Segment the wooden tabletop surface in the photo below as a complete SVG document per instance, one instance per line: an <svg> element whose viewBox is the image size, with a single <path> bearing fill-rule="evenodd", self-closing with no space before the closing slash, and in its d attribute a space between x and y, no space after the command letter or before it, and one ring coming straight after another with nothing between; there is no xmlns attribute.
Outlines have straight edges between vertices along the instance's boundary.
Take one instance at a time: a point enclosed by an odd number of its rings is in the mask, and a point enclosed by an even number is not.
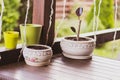
<svg viewBox="0 0 120 80"><path fill-rule="evenodd" d="M27 65L23 62L16 63L2 66L0 66L0 80L16 80L14 79L21 80L120 80L120 61L113 60L99 57L95 56L93 56L93 58L89 60L74 60L66 58L61 55L54 57L51 62L50 65L42 67L35 67L29 66Z"/></svg>

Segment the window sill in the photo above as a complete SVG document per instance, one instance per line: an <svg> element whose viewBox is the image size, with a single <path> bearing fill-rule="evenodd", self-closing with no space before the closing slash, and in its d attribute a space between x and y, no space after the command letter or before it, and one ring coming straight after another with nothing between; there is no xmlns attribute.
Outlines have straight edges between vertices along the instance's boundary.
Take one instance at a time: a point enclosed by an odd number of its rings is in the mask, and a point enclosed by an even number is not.
<svg viewBox="0 0 120 80"><path fill-rule="evenodd" d="M20 51L22 47L22 45L20 44L18 44L16 49L10 50L5 49L5 47L1 47L0 50L0 54L1 58L0 62L0 66L3 65L17 62L18 60L18 56L19 58ZM54 44L52 50L53 48L53 53L58 53L62 52L59 44L60 42L59 41ZM23 56L21 56L20 61L23 61L24 60Z"/></svg>
<svg viewBox="0 0 120 80"><path fill-rule="evenodd" d="M4 48L0 48L0 55L2 58L0 61L0 65L2 65L12 63L17 62L18 57L20 53L21 48L21 44L20 43L17 47L17 49L11 50L7 50L3 47ZM107 29L109 30L99 31L96 33L97 39L96 45L97 44L101 44L106 42L111 41L113 40L113 36L115 31L114 29ZM56 42L55 40L55 43L52 48L53 50L54 55L57 53L62 53L62 51L60 47L60 43L61 39L60 37ZM80 36L86 36L93 37L94 35L94 33L86 33L88 34L83 34ZM119 39L120 39L120 35L119 37L120 33L120 29L117 29L117 35L116 40ZM23 60L23 56L22 56L20 60Z"/></svg>
<svg viewBox="0 0 120 80"><path fill-rule="evenodd" d="M1 55L0 65L3 65L11 63L17 62L18 57L20 53L21 48L21 44L18 44L17 47L17 49L9 50L5 49L5 47L1 47L0 50L0 57ZM23 58L22 56L20 60L23 60Z"/></svg>
<svg viewBox="0 0 120 80"><path fill-rule="evenodd" d="M11 51L12 50L8 50L4 47L0 47L0 53L3 52L7 51ZM21 48L22 46L23 45L19 44L17 45L17 49Z"/></svg>

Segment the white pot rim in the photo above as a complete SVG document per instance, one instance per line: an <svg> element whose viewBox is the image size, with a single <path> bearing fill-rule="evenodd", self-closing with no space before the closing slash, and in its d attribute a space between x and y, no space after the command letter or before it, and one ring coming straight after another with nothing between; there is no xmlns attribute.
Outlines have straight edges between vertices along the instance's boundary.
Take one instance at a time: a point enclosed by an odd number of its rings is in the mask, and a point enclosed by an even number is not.
<svg viewBox="0 0 120 80"><path fill-rule="evenodd" d="M52 50L52 48L50 46L38 44L29 44L31 45L27 45L25 48L29 49L30 50L41 51L45 51ZM40 49L28 48L28 46L35 46L39 46L47 48L48 49Z"/></svg>
<svg viewBox="0 0 120 80"><path fill-rule="evenodd" d="M67 39L65 38L72 37L70 38L74 38L76 37L69 36L67 37L65 37L62 39L68 42L75 42L82 43L91 42L95 42L95 39L88 37L81 37L79 38L84 38L89 40L76 41Z"/></svg>

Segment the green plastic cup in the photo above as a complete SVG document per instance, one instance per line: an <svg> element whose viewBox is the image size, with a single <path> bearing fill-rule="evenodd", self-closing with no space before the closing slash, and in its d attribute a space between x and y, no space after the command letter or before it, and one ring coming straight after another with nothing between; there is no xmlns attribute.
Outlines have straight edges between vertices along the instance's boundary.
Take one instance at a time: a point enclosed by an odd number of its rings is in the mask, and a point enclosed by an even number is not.
<svg viewBox="0 0 120 80"><path fill-rule="evenodd" d="M17 43L19 36L19 32L15 31L6 31L2 34L4 34L4 38L5 48L8 49L16 49Z"/></svg>
<svg viewBox="0 0 120 80"><path fill-rule="evenodd" d="M39 43L40 37L41 36L42 25L38 25L38 24L26 24L26 32L24 33L24 29L25 29L25 27L24 24L20 24L20 33L21 33L21 38L23 43L25 40L24 38L26 38L26 43L27 45L30 45L30 44L38 44ZM26 34L25 34L26 33ZM25 36L25 37L24 37Z"/></svg>

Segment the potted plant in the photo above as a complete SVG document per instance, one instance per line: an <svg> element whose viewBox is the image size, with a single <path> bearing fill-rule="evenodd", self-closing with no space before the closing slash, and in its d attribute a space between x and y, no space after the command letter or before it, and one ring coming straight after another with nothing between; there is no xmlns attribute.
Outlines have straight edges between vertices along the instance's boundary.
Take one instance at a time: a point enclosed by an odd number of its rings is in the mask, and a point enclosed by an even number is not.
<svg viewBox="0 0 120 80"><path fill-rule="evenodd" d="M26 44L23 48L23 56L25 60L26 64L33 66L42 66L47 65L49 64L52 57L53 52L52 51L51 47L47 46L48 45L43 45L39 44L39 40L41 35L42 25L34 24L27 24L25 29L24 26L25 27L24 25L20 25L20 27L21 37L24 44L24 40L27 42L25 42ZM24 35L24 29L26 32Z"/></svg>
<svg viewBox="0 0 120 80"><path fill-rule="evenodd" d="M20 24L20 31L22 42L24 42L26 38L26 43L27 45L32 44L39 44L40 37L41 35L42 25L36 24L26 24L26 29L24 24ZM24 34L24 29L26 31Z"/></svg>
<svg viewBox="0 0 120 80"><path fill-rule="evenodd" d="M31 66L42 66L47 65L49 64L52 57L53 52L52 51L51 47L47 46L48 45L43 45L39 44L39 40L41 35L42 25L34 24L26 24L26 29L25 27L22 23L20 26L21 37L23 42L24 42L24 37L26 40L26 45L24 46L22 52L23 50L23 56L25 60L26 64L30 65ZM26 31L24 34L24 30Z"/></svg>
<svg viewBox="0 0 120 80"><path fill-rule="evenodd" d="M49 64L52 57L53 52L52 51L51 47L50 47L46 45L36 44L33 44L26 46L23 51L23 54L26 64L33 66L41 66L48 65Z"/></svg>
<svg viewBox="0 0 120 80"><path fill-rule="evenodd" d="M79 22L78 29L78 30L73 27L71 27L72 31L76 33L78 35L75 37L70 37L72 36L68 37L65 37L65 38L61 40L60 45L63 51L63 55L66 57L74 59L88 59L92 57L92 54L95 47L95 40L91 38L87 37L81 37L79 36L80 32L81 21L80 17L83 11L83 8L79 7L76 11L76 16L77 14Z"/></svg>
<svg viewBox="0 0 120 80"><path fill-rule="evenodd" d="M4 34L4 38L5 48L8 49L16 49L17 43L19 36L19 32L15 31L5 31Z"/></svg>
<svg viewBox="0 0 120 80"><path fill-rule="evenodd" d="M27 10L26 12L25 23L20 25L20 30L21 36L23 43L22 49L21 52L23 52L23 56L25 60L26 64L33 66L42 66L47 65L49 64L53 54L51 47L47 46L48 45L43 45L39 44L40 37L41 35L42 25L34 24L26 24L27 20L28 12L30 5L30 0L28 0L27 3ZM18 62L20 58L20 54L19 57Z"/></svg>
<svg viewBox="0 0 120 80"><path fill-rule="evenodd" d="M26 44L23 48L23 56L25 60L26 64L30 65L31 66L42 66L47 65L49 64L52 57L52 53L53 55L51 47L47 46L48 45L43 45L39 44L39 40L41 35L42 25L34 24L26 24L26 29L25 27L22 23L20 26L21 37L24 44L24 39ZM24 31L25 29L26 33L24 35Z"/></svg>

